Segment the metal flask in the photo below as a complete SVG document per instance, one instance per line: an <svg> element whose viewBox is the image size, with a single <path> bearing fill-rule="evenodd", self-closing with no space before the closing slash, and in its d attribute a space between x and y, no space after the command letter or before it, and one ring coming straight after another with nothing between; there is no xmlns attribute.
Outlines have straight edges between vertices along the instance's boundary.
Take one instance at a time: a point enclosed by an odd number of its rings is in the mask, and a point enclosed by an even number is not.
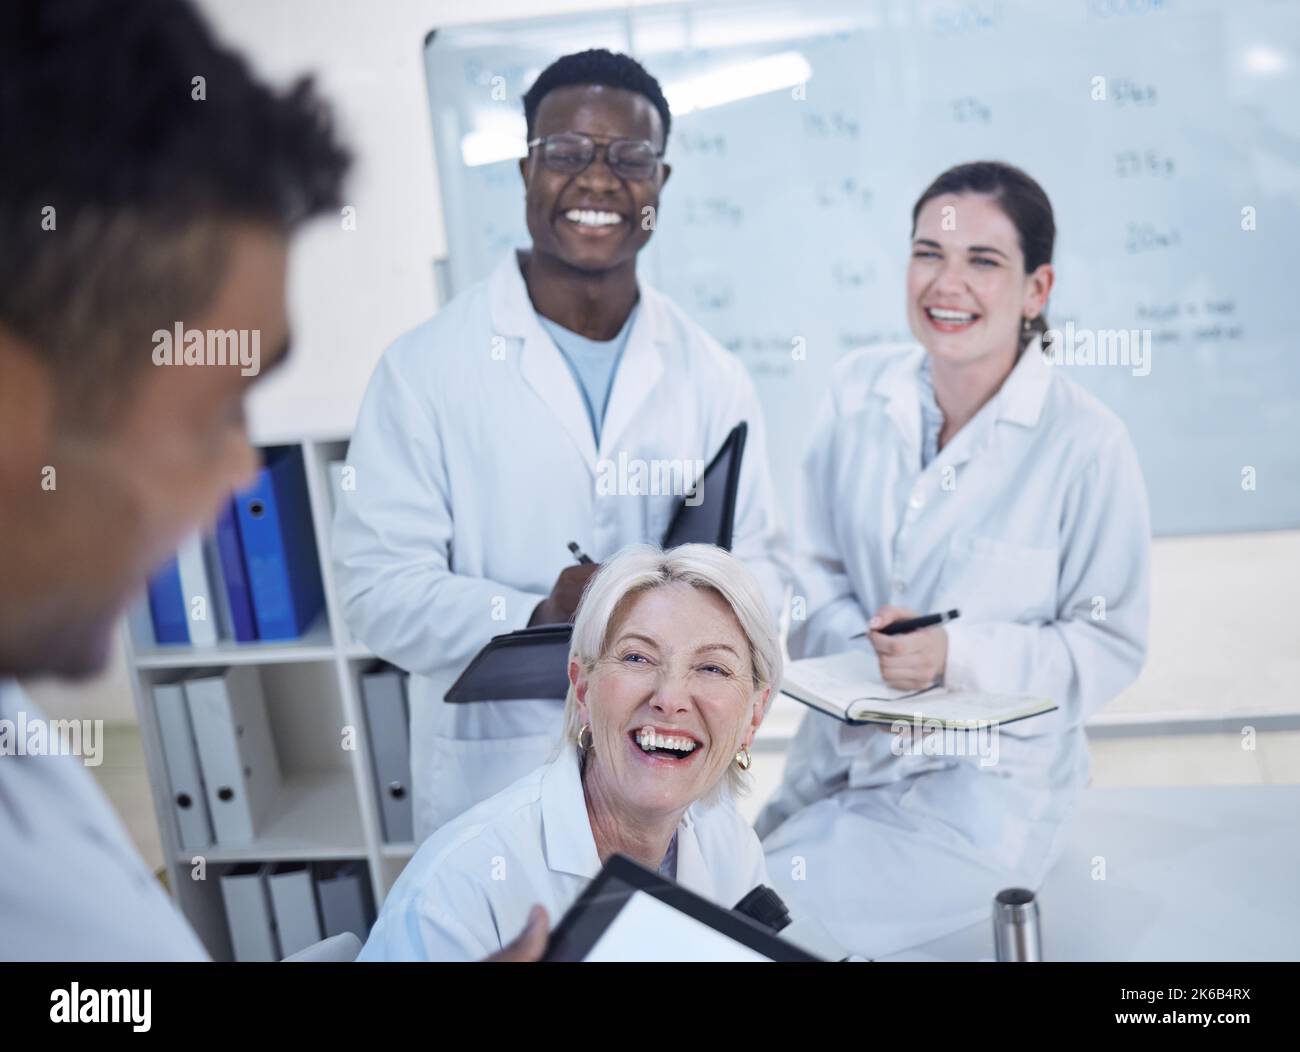
<svg viewBox="0 0 1300 1052"><path fill-rule="evenodd" d="M1033 891L1022 888L1008 888L998 893L994 900L993 919L996 960L1000 962L1031 962L1042 961L1038 905Z"/></svg>

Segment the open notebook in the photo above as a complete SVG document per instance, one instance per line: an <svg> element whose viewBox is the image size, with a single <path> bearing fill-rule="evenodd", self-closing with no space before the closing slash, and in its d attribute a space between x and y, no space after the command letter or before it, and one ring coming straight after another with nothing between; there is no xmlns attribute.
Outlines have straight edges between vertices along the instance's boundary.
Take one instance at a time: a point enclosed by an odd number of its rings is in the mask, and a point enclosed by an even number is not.
<svg viewBox="0 0 1300 1052"><path fill-rule="evenodd" d="M913 692L897 691L869 678L878 673L874 658L863 650L851 650L827 656L792 662L787 669L781 692L808 706L851 724L886 723L915 719L939 721L945 728L968 729L1008 723L1051 711L1057 707L1050 701L1030 697L949 690L939 687Z"/></svg>

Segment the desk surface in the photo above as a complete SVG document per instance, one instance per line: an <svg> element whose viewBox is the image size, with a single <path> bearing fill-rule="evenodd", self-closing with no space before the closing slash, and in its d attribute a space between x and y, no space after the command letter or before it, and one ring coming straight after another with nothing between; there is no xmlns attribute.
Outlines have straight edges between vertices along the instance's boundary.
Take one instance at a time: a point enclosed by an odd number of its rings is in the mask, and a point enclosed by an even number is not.
<svg viewBox="0 0 1300 1052"><path fill-rule="evenodd" d="M1134 960L1300 960L1300 786L1233 786L1202 788L1089 789L1085 792L1063 853L1039 892L1043 955L1045 960L1127 961ZM888 961L993 960L991 904L989 921L882 959ZM1105 879L1094 878L1103 861Z"/></svg>

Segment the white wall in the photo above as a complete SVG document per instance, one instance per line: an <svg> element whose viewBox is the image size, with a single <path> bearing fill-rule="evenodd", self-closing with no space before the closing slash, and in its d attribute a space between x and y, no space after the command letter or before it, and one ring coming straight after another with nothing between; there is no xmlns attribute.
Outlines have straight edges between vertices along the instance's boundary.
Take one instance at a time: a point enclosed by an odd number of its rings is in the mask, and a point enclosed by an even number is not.
<svg viewBox="0 0 1300 1052"><path fill-rule="evenodd" d="M1295 607L1300 591L1300 531L1157 539L1153 547L1152 600L1148 663L1138 682L1105 710L1108 718L1153 713L1208 716L1300 713L1300 638Z"/></svg>
<svg viewBox="0 0 1300 1052"><path fill-rule="evenodd" d="M548 0L544 8L524 0L443 0L437 3L396 0L371 5L349 0L200 0L220 36L249 55L258 71L279 82L311 69L339 115L342 131L357 157L346 200L357 211L357 230L343 231L338 221L322 221L306 231L296 244L291 270L290 309L294 325L295 361L263 386L252 401L250 419L259 438L350 431L365 383L380 353L394 337L425 319L436 308L432 261L447 251L439 207L423 61L424 38L431 28L491 18L513 18L618 4Z"/></svg>
<svg viewBox="0 0 1300 1052"><path fill-rule="evenodd" d="M443 0L439 3L393 0L366 6L351 0L201 0L219 35L250 56L255 68L278 82L311 69L338 112L343 132L358 156L346 199L358 211L357 231L346 232L333 220L321 221L298 238L292 261L289 298L295 337L294 361L255 395L251 409L254 432L261 442L302 433L345 433L350 430L366 380L386 344L436 309L431 261L444 252L422 59L423 37L434 26L625 4L547 0L545 6L520 0ZM1164 540L1155 545L1151 649L1147 671L1137 685L1112 705L1115 713L1170 711L1209 713L1296 711L1300 706L1291 684L1300 681L1300 643L1290 607L1300 590L1300 532ZM129 686L119 662L103 678L78 686L40 685L37 701L56 715L125 720L133 718Z"/></svg>

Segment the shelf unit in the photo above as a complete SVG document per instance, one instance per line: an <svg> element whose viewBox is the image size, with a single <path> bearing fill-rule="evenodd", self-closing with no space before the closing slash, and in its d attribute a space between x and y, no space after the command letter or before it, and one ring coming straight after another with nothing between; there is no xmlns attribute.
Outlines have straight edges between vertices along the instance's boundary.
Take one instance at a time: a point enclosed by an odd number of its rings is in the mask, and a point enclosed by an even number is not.
<svg viewBox="0 0 1300 1052"><path fill-rule="evenodd" d="M330 525L333 513L329 464L345 458L347 436L330 435L261 443L260 448L301 446L326 603L324 612L300 639L289 641L239 644L224 640L218 647L162 646L155 644L145 596L130 611L124 635L127 659L169 883L174 898L216 960L232 958L218 877L227 867L244 862L365 860L376 910L415 849L412 843L386 843L370 767L370 752L360 694L360 676L375 664L371 651L352 637L344 622L330 558ZM153 685L182 678L188 673L233 665L258 665L284 779L283 789L258 838L248 845L214 845L186 852L180 844L153 697ZM193 879L198 857L206 861L205 880ZM353 749L344 748L345 728L351 728Z"/></svg>

